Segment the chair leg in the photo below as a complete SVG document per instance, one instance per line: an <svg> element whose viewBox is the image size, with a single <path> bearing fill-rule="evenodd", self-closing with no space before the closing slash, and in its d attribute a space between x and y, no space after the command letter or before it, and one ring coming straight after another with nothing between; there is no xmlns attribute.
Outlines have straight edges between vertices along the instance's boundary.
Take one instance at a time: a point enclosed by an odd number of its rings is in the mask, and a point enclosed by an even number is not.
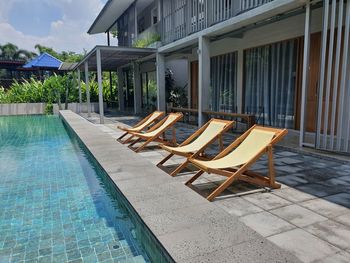
<svg viewBox="0 0 350 263"><path fill-rule="evenodd" d="M189 185L191 184L197 179L205 172L201 170L199 171L190 179L185 183L185 185Z"/></svg>
<svg viewBox="0 0 350 263"><path fill-rule="evenodd" d="M218 139L219 141L220 152L222 152L224 148L223 143L222 135L219 135Z"/></svg>
<svg viewBox="0 0 350 263"><path fill-rule="evenodd" d="M130 144L129 147L130 148L134 145L142 140L143 139L139 138L137 139Z"/></svg>
<svg viewBox="0 0 350 263"><path fill-rule="evenodd" d="M129 138L124 141L122 141L122 144L126 144L130 142L132 139L132 138L136 137L133 135L132 134Z"/></svg>
<svg viewBox="0 0 350 263"><path fill-rule="evenodd" d="M157 164L158 168L161 164L162 165L171 158L174 154L171 153L167 156Z"/></svg>
<svg viewBox="0 0 350 263"><path fill-rule="evenodd" d="M171 173L170 175L174 177L185 168L186 168L187 164L188 166L189 161L187 160L179 166L172 172Z"/></svg>
<svg viewBox="0 0 350 263"><path fill-rule="evenodd" d="M127 132L123 133L118 139L117 137L117 141L121 141L121 139L125 137L128 133L129 132Z"/></svg>
<svg viewBox="0 0 350 263"><path fill-rule="evenodd" d="M174 126L172 128L172 134L173 138L172 141L173 145L176 145L176 130Z"/></svg>
<svg viewBox="0 0 350 263"><path fill-rule="evenodd" d="M151 138L149 139L141 145L141 146L134 150L134 151L138 153L139 152L144 149L147 145L153 141L154 141L154 138Z"/></svg>
<svg viewBox="0 0 350 263"><path fill-rule="evenodd" d="M207 200L211 201L219 195L230 186L233 182L238 177L246 170L241 168L235 172L229 177L218 187L207 197Z"/></svg>
<svg viewBox="0 0 350 263"><path fill-rule="evenodd" d="M281 187L281 185L277 183L276 184L275 177L275 170L273 156L273 148L269 146L268 149L267 153L268 157L268 161L269 175L268 174L269 180L269 184L271 188L277 189Z"/></svg>

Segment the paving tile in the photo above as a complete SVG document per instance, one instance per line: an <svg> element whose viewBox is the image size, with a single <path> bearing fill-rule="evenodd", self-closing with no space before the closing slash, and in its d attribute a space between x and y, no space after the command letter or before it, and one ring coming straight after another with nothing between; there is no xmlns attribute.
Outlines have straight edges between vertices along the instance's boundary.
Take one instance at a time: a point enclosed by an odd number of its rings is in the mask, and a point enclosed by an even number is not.
<svg viewBox="0 0 350 263"><path fill-rule="evenodd" d="M268 212L264 211L259 213L248 215L240 218L240 220L260 234L265 237L290 230L296 227L290 224L286 221Z"/></svg>
<svg viewBox="0 0 350 263"><path fill-rule="evenodd" d="M152 232L158 236L182 230L183 229L209 223L216 224L220 220L227 217L227 213L218 207L212 206L208 206L207 204L204 204L193 207L186 207L178 209L172 209L164 213L151 215L143 218L145 223L152 228Z"/></svg>
<svg viewBox="0 0 350 263"><path fill-rule="evenodd" d="M326 220L328 221L319 222L309 226L305 227L305 230L320 238L325 240L330 243L340 248L345 249L349 249L350 247L350 228L342 224L336 222L332 220Z"/></svg>
<svg viewBox="0 0 350 263"><path fill-rule="evenodd" d="M303 161L295 158L287 157L285 158L279 158L278 161L283 163L285 164L292 165L296 164L303 163Z"/></svg>
<svg viewBox="0 0 350 263"><path fill-rule="evenodd" d="M196 262L207 263L218 262L218 258L220 258L220 263L230 263L234 262L251 263L283 262L294 263L301 262L297 257L290 253L286 253L285 251L280 248L276 248L271 242L265 239L261 238L256 238L256 239L233 246L215 251L210 253L204 253L203 255L180 262L183 263L189 263Z"/></svg>
<svg viewBox="0 0 350 263"><path fill-rule="evenodd" d="M294 152L288 151L278 151L278 155L281 156L289 157L293 156L297 156L298 154Z"/></svg>
<svg viewBox="0 0 350 263"><path fill-rule="evenodd" d="M339 177L336 179L342 180L348 183L350 183L350 172L347 171L348 174L344 176Z"/></svg>
<svg viewBox="0 0 350 263"><path fill-rule="evenodd" d="M317 197L323 197L336 194L342 191L340 190L335 188L331 188L328 186L316 183L312 183L314 184L308 184L297 186L296 187L297 189L301 191Z"/></svg>
<svg viewBox="0 0 350 263"><path fill-rule="evenodd" d="M288 201L271 193L258 193L254 194L248 195L241 197L244 199L264 209L265 210L269 210L277 208L291 204L292 203Z"/></svg>
<svg viewBox="0 0 350 263"><path fill-rule="evenodd" d="M232 220L227 221L227 219L223 220L217 220L215 224L203 224L192 227L190 229L186 229L157 237L165 246L176 262L184 261L187 258L193 258L219 249L223 249L227 247L254 239L258 237L255 232L236 219L232 218Z"/></svg>
<svg viewBox="0 0 350 263"><path fill-rule="evenodd" d="M345 191L349 189L350 189L350 182L345 181L340 179L341 178L334 178L324 181L320 182L331 187L338 187L340 189L344 189Z"/></svg>
<svg viewBox="0 0 350 263"><path fill-rule="evenodd" d="M309 210L298 205L289 205L291 206L287 206L273 210L269 211L290 223L295 225L299 227L303 227L314 223L327 220L327 218L313 212Z"/></svg>
<svg viewBox="0 0 350 263"><path fill-rule="evenodd" d="M315 196L308 194L293 188L288 187L288 188L276 190L271 193L285 199L291 202L296 203L301 202L312 199L316 198Z"/></svg>
<svg viewBox="0 0 350 263"><path fill-rule="evenodd" d="M234 198L230 198L222 200L218 200L214 201L214 203L229 213L236 216L244 216L250 214L261 212L263 211L260 207L256 206L240 197L236 197Z"/></svg>
<svg viewBox="0 0 350 263"><path fill-rule="evenodd" d="M324 199L336 204L343 206L347 208L349 208L349 212L350 210L350 194L346 193L342 193L338 194L325 197Z"/></svg>
<svg viewBox="0 0 350 263"><path fill-rule="evenodd" d="M283 165L285 166L277 166L275 167L277 174L280 173L288 174L297 173L303 170L302 168L295 166L287 165Z"/></svg>
<svg viewBox="0 0 350 263"><path fill-rule="evenodd" d="M350 261L350 253L348 253L344 251L337 253L333 255L327 257L316 262L314 263L349 263Z"/></svg>
<svg viewBox="0 0 350 263"><path fill-rule="evenodd" d="M164 213L174 210L182 208L189 207L206 203L207 201L203 197L192 191L183 193L179 193L176 195L171 195L166 198L162 197L135 202L132 203L132 206L137 209L138 213L141 217L146 217L152 215Z"/></svg>
<svg viewBox="0 0 350 263"><path fill-rule="evenodd" d="M303 230L298 228L293 230L272 236L267 239L295 255L304 262L313 262L322 259L341 251L340 250L327 242L324 241Z"/></svg>
<svg viewBox="0 0 350 263"><path fill-rule="evenodd" d="M278 177L278 182L284 183L285 184L291 187L293 187L299 185L308 183L308 181L301 176L297 173L298 174L294 174L286 175Z"/></svg>
<svg viewBox="0 0 350 263"><path fill-rule="evenodd" d="M350 210L349 213L342 215L338 217L334 217L336 218L332 219L338 222L341 223L350 227Z"/></svg>
<svg viewBox="0 0 350 263"><path fill-rule="evenodd" d="M343 215L349 212L349 209L326 200L322 199L315 199L307 201L298 204L309 209L319 214L329 218L337 217L338 216Z"/></svg>

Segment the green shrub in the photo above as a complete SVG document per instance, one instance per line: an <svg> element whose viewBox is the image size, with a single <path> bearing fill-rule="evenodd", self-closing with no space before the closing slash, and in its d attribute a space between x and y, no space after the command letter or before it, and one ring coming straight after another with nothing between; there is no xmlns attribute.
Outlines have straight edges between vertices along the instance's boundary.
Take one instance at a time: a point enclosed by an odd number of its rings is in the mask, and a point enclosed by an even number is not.
<svg viewBox="0 0 350 263"><path fill-rule="evenodd" d="M154 34L148 33L145 38L143 38L136 40L134 44L133 43L133 47L141 48L145 48L154 43L161 40L161 39L160 35L156 34Z"/></svg>
<svg viewBox="0 0 350 263"><path fill-rule="evenodd" d="M41 103L39 102L48 103L57 103L60 105L65 102L70 103L79 101L78 83L75 80L71 72L64 75L57 75L55 74L43 81L37 80L33 78L29 80L24 80L22 83L15 81L8 90L4 90L4 88L0 87L0 103ZM103 87L103 96L105 101L115 100L115 96L117 95L115 82L116 84L117 82L115 73L112 80L114 84L112 91L114 95L111 98L111 93L108 74L104 74L104 78L102 83ZM91 74L92 78L90 82L90 102L98 102L98 85L95 79L95 74ZM82 100L86 102L86 87L84 82L81 82L82 96ZM66 98L66 93L69 96Z"/></svg>
<svg viewBox="0 0 350 263"><path fill-rule="evenodd" d="M53 104L51 103L47 103L46 107L45 108L45 114L48 115L52 115L53 113Z"/></svg>

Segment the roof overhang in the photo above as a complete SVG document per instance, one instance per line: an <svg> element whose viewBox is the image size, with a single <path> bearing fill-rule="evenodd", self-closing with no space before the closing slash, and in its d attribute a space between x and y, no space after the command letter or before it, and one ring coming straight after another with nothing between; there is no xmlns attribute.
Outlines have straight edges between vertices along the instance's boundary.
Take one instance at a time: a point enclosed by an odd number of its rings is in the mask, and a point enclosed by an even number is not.
<svg viewBox="0 0 350 263"><path fill-rule="evenodd" d="M62 63L59 68L58 70L61 71L70 71L74 70L74 69L77 65L79 63L74 62L70 63L72 62L62 62Z"/></svg>
<svg viewBox="0 0 350 263"><path fill-rule="evenodd" d="M103 8L93 23L88 31L89 34L93 34L104 33L111 27L118 17L120 17L129 7L134 1L135 0L108 0L108 1Z"/></svg>
<svg viewBox="0 0 350 263"><path fill-rule="evenodd" d="M156 53L156 49L146 48L134 48L130 47L110 46L96 46L75 66L74 70L77 69L84 70L84 66L87 61L88 65L88 69L91 71L97 71L97 60L96 56L97 50L100 50L101 56L101 67L103 71L116 71L117 69L133 62L142 60L146 58L150 59L154 57Z"/></svg>
<svg viewBox="0 0 350 263"><path fill-rule="evenodd" d="M150 4L154 1L152 0L137 0L139 1L131 0L108 0L108 1L103 8L93 23L88 31L88 34L93 34L104 33L111 29L116 29L115 24L118 18L135 2L136 8L139 13Z"/></svg>

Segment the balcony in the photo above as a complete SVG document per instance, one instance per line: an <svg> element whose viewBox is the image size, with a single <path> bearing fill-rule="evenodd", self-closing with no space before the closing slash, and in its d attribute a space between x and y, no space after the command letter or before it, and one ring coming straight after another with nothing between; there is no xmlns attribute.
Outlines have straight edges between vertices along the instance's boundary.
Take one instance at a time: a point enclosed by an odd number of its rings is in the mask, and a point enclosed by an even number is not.
<svg viewBox="0 0 350 263"><path fill-rule="evenodd" d="M164 45L174 41L185 37L193 33L200 31L213 25L260 6L274 0L163 0L163 7L162 32L162 41Z"/></svg>

